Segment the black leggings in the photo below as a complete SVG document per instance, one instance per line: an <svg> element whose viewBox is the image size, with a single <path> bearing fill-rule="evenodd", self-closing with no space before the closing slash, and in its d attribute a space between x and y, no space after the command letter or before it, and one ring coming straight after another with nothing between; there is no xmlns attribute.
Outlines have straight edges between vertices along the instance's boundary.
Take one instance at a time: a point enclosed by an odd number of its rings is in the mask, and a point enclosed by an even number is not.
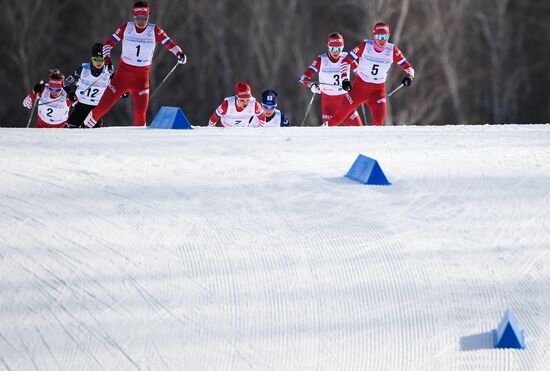
<svg viewBox="0 0 550 371"><path fill-rule="evenodd" d="M66 123L66 128L87 128L83 124L84 119L86 118L90 111L97 106L88 105L81 103L77 103L75 106ZM100 119L94 127L102 127L102 119Z"/></svg>

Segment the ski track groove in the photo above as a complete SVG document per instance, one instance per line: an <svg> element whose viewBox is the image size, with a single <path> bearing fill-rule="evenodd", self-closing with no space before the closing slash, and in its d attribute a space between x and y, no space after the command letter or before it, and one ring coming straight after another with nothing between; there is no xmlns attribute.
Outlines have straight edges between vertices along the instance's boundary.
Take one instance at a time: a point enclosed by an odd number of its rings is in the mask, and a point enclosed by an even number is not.
<svg viewBox="0 0 550 371"><path fill-rule="evenodd" d="M223 195L223 187L213 198L217 199L216 215L203 212L205 205L192 205L190 213L203 222L211 223L210 236L206 229L181 227L180 237L170 242L170 231L177 223L187 222L179 217L177 205L182 205L194 197L178 189L178 183L162 182L161 198L171 198L166 193L178 195L173 205L162 206L165 210L156 211L155 202L137 195L147 192L147 178L154 178L156 170L150 163L142 163L138 176L131 173L134 156L115 165L121 171L108 182L111 190L100 186L105 179L104 170L120 156L102 158L104 165L98 172L96 164L85 176L91 177L91 186L102 190L95 195L109 198L118 205L116 214L127 236L133 232L143 238L113 244L113 239L95 236L79 229L83 244L48 233L50 227L31 217L14 224L11 242L21 239L19 232L30 225L49 240L37 259L14 244L7 244L11 255L1 254L1 266L30 274L42 298L65 311L65 314L107 348L115 348L133 365L135 352L125 350L112 331L102 327L102 318L94 316L95 307L103 308L103 313L130 311L117 292L95 278L101 272L85 262L94 258L105 264L109 272L117 272L117 278L130 284L139 298L159 319L140 333L146 333L157 327L167 329L177 323L181 331L191 333L201 329L199 337L201 341L219 343L217 351L223 355L214 358L222 363L202 360L203 369L358 369L369 360L369 369L435 369L430 360L434 351L439 362L452 368L479 369L480 353L486 354L485 365L502 364L505 357L505 369L543 369L547 353L540 351L531 357L522 357L511 352L469 352L456 355L456 334L446 329L446 320L470 320L464 326L480 328L467 317L480 316L480 309L500 307L506 300L533 315L520 315L520 322L529 329L528 339L548 332L536 327L543 315L544 303L528 299L541 295L536 276L545 273L548 192L536 211L527 213L520 203L514 202L508 219L501 218L498 226L490 225L501 203L495 202L477 221L492 233L497 232L493 243L495 249L510 242L518 245L536 245L527 256L505 252L502 260L466 267L461 262L439 272L452 277L460 267L472 283L483 285L478 267L489 269L492 262L494 276L516 257L519 264L513 284L497 282L475 290L476 306L456 317L438 318L418 297L449 302L437 306L453 311L452 303L459 303L464 298L455 292L430 292L429 268L407 274L416 246L407 242L407 237L414 237L413 228L399 234L399 229L408 227L377 217L381 214L367 206L358 205L369 199L350 187L345 187L352 197L336 192L327 198L320 193L309 194L317 209L300 195L290 197L290 206L257 196L248 200L246 191L233 193L234 199L244 200L240 205ZM489 191L491 175L477 184L475 179L466 182L467 191L456 190L453 183L461 174L461 167L451 167L442 180L423 163L401 173L394 189L405 186L408 190L423 182L422 192L403 199L395 215L420 215L435 210L431 217L450 212L454 219L464 220L479 209L476 201ZM40 193L57 196L64 181L82 176L68 168L58 168L58 176L39 171L29 172L23 179L46 185ZM89 348L60 323L65 319L54 318L80 351L72 349L72 358L63 358L63 366L82 364L82 355L95 359L97 348ZM527 153L524 160L534 166L507 192L513 198L519 188L531 186L543 163L536 154ZM160 258L167 273L155 272L165 284L153 293L148 282L133 275L155 269L152 263ZM95 324L64 307L70 296L91 298L92 308L84 308ZM325 178L320 177L316 168L299 178L292 171L287 173L294 185L318 186ZM469 193L466 205L448 206L443 198L448 192ZM85 223L94 231L103 227L102 211L87 212ZM169 370L169 363L155 343L147 344L146 355L157 358ZM425 256L430 264L446 264L446 260L433 245ZM171 310L190 288L198 302L184 303L183 311ZM36 347L21 338L30 362L35 363ZM274 230L292 230L291 238L279 239L277 233L266 233L271 222ZM250 185L247 180L237 185L249 187L250 196L262 193L261 186ZM399 154L385 143L386 152L389 148L392 166L399 166ZM340 150L336 147L324 145L326 157L322 160L330 164L330 155ZM355 225L358 211L363 221L361 230L351 230L340 226ZM256 174L245 166L237 169L243 178L253 177ZM71 254L54 248L69 243L76 249ZM424 151L428 164L437 158L437 151ZM19 215L17 199L6 216ZM261 204L264 200L273 210L268 219ZM173 218L174 224L167 227L156 221L165 218ZM480 163L481 173L500 163ZM41 341L54 358L39 328L34 325ZM214 313L202 314L207 305L220 307ZM348 340L357 345L353 352L346 351ZM227 167L227 177L235 177L232 165ZM206 320L216 318L217 332ZM320 184L329 193L335 184ZM259 246L250 248L251 235ZM384 191L374 192L376 197L384 197ZM291 283L296 282L303 287L299 291ZM331 284L343 292L331 292ZM306 341L309 331L317 336ZM234 214L251 215L243 220ZM139 150L137 145L123 155ZM66 167L83 166L79 161ZM426 313L424 317L415 315L418 310ZM299 303L306 302L312 307L305 308ZM219 144L225 137L219 131ZM297 325L305 331L292 331ZM254 316L257 309L266 313ZM7 369L7 359L0 359ZM53 207L48 212L59 214ZM454 153L445 153L441 160Z"/></svg>

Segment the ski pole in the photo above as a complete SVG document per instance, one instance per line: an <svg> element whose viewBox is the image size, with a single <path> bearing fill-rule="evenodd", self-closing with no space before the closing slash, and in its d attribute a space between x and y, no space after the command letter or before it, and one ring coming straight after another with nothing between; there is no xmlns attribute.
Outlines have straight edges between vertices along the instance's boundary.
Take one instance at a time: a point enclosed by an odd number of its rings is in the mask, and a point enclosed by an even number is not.
<svg viewBox="0 0 550 371"><path fill-rule="evenodd" d="M33 103L30 115L28 120L27 127L28 128L29 128L34 114L35 109L37 105L39 99L38 94L35 94L35 101Z"/></svg>
<svg viewBox="0 0 550 371"><path fill-rule="evenodd" d="M386 95L389 97L390 97L396 92L405 86L405 84L402 84L400 85L392 91Z"/></svg>
<svg viewBox="0 0 550 371"><path fill-rule="evenodd" d="M364 125L367 125L367 118L365 109L364 104L361 104L361 108L364 122Z"/></svg>
<svg viewBox="0 0 550 371"><path fill-rule="evenodd" d="M301 126L303 126L306 120L311 108L316 96L316 93L313 93L312 97L309 103L305 113L304 118L300 125Z"/></svg>
<svg viewBox="0 0 550 371"><path fill-rule="evenodd" d="M181 63L178 61L170 71L161 82L159 85L151 95L150 94L149 100L151 100L160 89L169 77Z"/></svg>

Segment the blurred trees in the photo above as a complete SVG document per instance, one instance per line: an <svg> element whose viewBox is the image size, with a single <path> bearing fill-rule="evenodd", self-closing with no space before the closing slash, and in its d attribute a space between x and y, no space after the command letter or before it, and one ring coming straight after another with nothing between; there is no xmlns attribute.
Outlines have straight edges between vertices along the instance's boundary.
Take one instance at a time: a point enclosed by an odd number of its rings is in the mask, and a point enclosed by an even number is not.
<svg viewBox="0 0 550 371"><path fill-rule="evenodd" d="M236 81L249 81L257 98L267 88L279 91L280 107L297 123L301 121L311 93L296 81L317 55L326 51L326 37L331 32L340 31L346 39L346 49L350 50L363 39L371 36L371 26L378 21L384 21L392 27L392 39L414 66L417 74L412 86L399 92L390 101L387 124L508 123L549 122L550 113L549 25L550 3L533 0L517 2L506 0L316 0L247 1L205 0L199 2L158 0L151 1L152 13L151 21L160 25L188 54L188 64L179 68L151 103L148 115L150 122L161 105L180 105L194 125L206 124L210 115L224 97L232 94ZM0 126L23 126L29 114L21 105L21 101L36 81L47 78L49 69L58 66L66 75L88 59L92 43L105 41L123 22L130 21L132 0L113 1L0 0L3 10L0 38L5 53L0 80ZM176 62L174 56L158 45L151 75L152 90ZM132 108L130 99L118 103L104 119L110 124L131 124ZM388 88L398 85L403 75L395 65L388 78ZM308 124L320 125L320 104L318 99ZM117 46L112 53L117 62L121 47Z"/></svg>

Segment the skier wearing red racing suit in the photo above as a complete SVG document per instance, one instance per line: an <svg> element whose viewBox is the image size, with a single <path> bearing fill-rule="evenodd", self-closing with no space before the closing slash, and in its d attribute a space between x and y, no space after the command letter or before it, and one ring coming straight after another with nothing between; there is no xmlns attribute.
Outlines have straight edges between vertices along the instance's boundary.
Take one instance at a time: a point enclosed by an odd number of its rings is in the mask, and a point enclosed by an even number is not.
<svg viewBox="0 0 550 371"><path fill-rule="evenodd" d="M149 99L149 72L156 43L160 43L175 55L181 64L186 64L186 57L179 46L169 38L161 27L149 23L150 10L147 1L138 1L134 4L133 13L135 22L128 22L122 25L104 44L103 52L107 68L113 70L110 55L111 49L122 39L122 52L120 65L110 84L103 95L97 107L92 110L83 123L89 127L93 127L100 118L109 111L122 95L128 92L132 92L134 107L134 126L146 126L146 115Z"/></svg>
<svg viewBox="0 0 550 371"><path fill-rule="evenodd" d="M341 83L344 70L349 77L350 67L355 71L358 66L356 62L343 64L348 53L343 51L344 47L344 39L342 35L338 33L331 33L328 37L328 52L318 56L300 78L300 82L304 85L310 88L313 93L322 94L322 122L330 120L345 98L346 91L341 88ZM364 126L357 111L353 111L343 120L344 126ZM315 74L319 74L319 80L320 84L310 81Z"/></svg>
<svg viewBox="0 0 550 371"><path fill-rule="evenodd" d="M414 78L414 69L395 45L388 42L390 35L389 26L383 23L377 23L373 29L373 40L365 40L346 57L343 62L350 64L358 59L359 66L356 71L356 77L352 85L343 72L342 87L349 92L339 108L332 118L324 122L330 126L337 126L343 122L345 118L361 104L366 103L369 107L373 120L373 125L378 126L383 125L386 114L386 95L385 84L388 71L392 64L395 63L408 74L403 78L403 85L409 86Z"/></svg>

